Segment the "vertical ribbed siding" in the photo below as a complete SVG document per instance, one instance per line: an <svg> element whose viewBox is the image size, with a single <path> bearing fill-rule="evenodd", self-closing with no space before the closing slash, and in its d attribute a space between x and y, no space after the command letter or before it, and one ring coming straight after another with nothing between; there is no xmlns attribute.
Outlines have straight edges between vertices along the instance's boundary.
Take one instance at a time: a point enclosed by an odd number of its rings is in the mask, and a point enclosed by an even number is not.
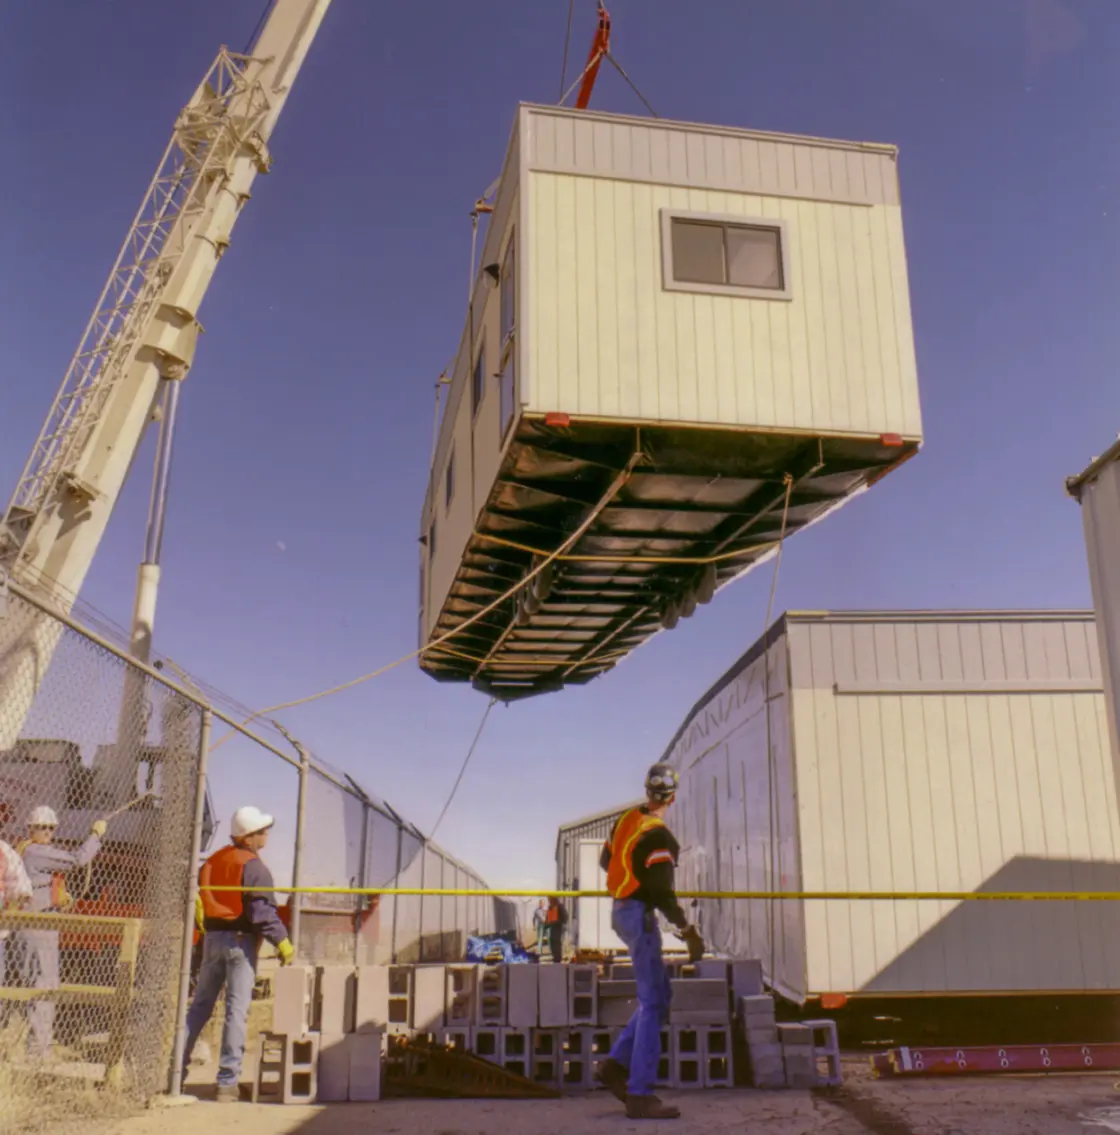
<svg viewBox="0 0 1120 1135"><path fill-rule="evenodd" d="M768 744L764 660L762 652L718 690L693 717L666 755L681 774L681 790L668 819L682 846L678 887L683 890L726 891L799 890L797 827L790 740L785 639L778 639L769 649L770 736ZM712 949L733 957L761 959L769 981L781 992L796 998L804 988L804 932L800 903L759 899L730 901L704 900L699 903L699 920Z"/></svg>
<svg viewBox="0 0 1120 1135"><path fill-rule="evenodd" d="M532 402L528 409L637 420L662 420L826 432L922 434L900 210L893 206L866 206L683 188L536 172L529 175ZM697 212L781 219L789 224L791 301L672 293L662 287L660 210L667 207Z"/></svg>
<svg viewBox="0 0 1120 1135"><path fill-rule="evenodd" d="M1120 884L1120 824L1101 693L1062 691L1100 682L1093 623L1024 618L1005 620L858 620L792 624L793 724L804 888L811 890L968 890L1025 891L1116 890ZM1120 988L1120 964L1104 946L1120 929L1120 913L1101 903L944 903L905 901L886 903L808 903L806 917L808 992ZM891 693L891 687L923 691L918 693Z"/></svg>

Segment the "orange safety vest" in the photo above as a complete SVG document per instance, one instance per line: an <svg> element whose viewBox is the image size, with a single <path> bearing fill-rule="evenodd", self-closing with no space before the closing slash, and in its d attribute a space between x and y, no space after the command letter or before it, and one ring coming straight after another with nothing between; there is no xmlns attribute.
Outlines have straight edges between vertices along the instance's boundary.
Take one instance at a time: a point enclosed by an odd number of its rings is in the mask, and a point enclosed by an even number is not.
<svg viewBox="0 0 1120 1135"><path fill-rule="evenodd" d="M64 873L54 873L51 877L50 900L50 908L58 910L65 910L72 905L73 899L66 887L66 881ZM15 849L21 858L32 841L25 838L16 845Z"/></svg>
<svg viewBox="0 0 1120 1135"><path fill-rule="evenodd" d="M546 924L550 924L558 922L560 919L560 910L559 906L548 906L546 913Z"/></svg>
<svg viewBox="0 0 1120 1135"><path fill-rule="evenodd" d="M244 893L237 891L212 891L205 888L209 886L242 886L245 864L257 858L256 852L234 845L230 845L213 854L204 864L200 873L200 890L205 918L226 921L235 921L240 918L244 910Z"/></svg>
<svg viewBox="0 0 1120 1135"><path fill-rule="evenodd" d="M620 818L608 843L611 852L607 875L607 888L614 899L626 899L640 887L633 868L633 852L640 838L652 829L665 826L663 820L645 813L638 809L632 809Z"/></svg>

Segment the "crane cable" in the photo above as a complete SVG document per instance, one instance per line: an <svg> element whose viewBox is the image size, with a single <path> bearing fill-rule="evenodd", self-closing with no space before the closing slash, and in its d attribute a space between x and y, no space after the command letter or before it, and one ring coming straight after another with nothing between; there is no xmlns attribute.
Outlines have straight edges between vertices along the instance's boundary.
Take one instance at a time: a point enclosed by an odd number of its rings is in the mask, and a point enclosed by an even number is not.
<svg viewBox="0 0 1120 1135"><path fill-rule="evenodd" d="M565 96L565 86L573 17L574 7L574 0L569 0L569 7L562 65L562 69L560 85L560 103L563 103Z"/></svg>
<svg viewBox="0 0 1120 1135"><path fill-rule="evenodd" d="M482 716L482 718L467 752L457 778L445 803L429 835L429 841L434 839L436 833L453 800L462 781L465 773L477 747L490 714L499 699L495 697L491 697Z"/></svg>
<svg viewBox="0 0 1120 1135"><path fill-rule="evenodd" d="M535 578L582 537L595 521L601 511L629 479L643 454L638 450L614 479L597 505L590 510L586 519L552 552L543 558L521 578L496 598L455 627L428 643L370 672L316 693L267 707L254 713L241 723L241 728L266 715L312 702L349 689L380 676L436 648L465 631L512 597ZM210 747L212 753L237 733L239 729L233 728Z"/></svg>

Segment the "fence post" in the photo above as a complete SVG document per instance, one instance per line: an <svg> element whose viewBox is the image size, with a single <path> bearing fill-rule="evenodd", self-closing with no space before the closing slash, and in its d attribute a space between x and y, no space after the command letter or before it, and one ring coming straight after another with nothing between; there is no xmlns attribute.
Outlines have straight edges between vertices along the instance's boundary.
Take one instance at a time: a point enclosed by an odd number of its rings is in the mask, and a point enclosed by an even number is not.
<svg viewBox="0 0 1120 1135"><path fill-rule="evenodd" d="M372 810L367 802L362 800L363 814L358 884L359 888L364 890L368 885L367 859L369 844L369 830ZM364 908L366 904L373 902L368 896L360 895L355 898L354 953L354 966L361 964L360 953Z"/></svg>
<svg viewBox="0 0 1120 1135"><path fill-rule="evenodd" d="M397 845L395 871L393 887L399 889L402 864L403 842L403 825L397 820ZM400 896L393 894L392 926L391 935L391 961L397 964L397 937L398 915L398 904Z"/></svg>
<svg viewBox="0 0 1120 1135"><path fill-rule="evenodd" d="M196 776L194 812L188 869L188 890L182 943L180 977L176 1008L176 1025L169 1094L173 1096L181 1095L186 1037L186 1024L195 921L195 905L198 892L197 873L201 847L205 808L207 774L212 724L212 715L210 709L203 709L202 715Z"/></svg>
<svg viewBox="0 0 1120 1135"><path fill-rule="evenodd" d="M302 865L307 799L308 782L311 769L310 757L305 747L297 741L296 748L300 759L295 842L292 873L294 889L302 886ZM302 895L296 890L292 895L291 903L290 936L293 947L298 953L300 943L300 910Z"/></svg>

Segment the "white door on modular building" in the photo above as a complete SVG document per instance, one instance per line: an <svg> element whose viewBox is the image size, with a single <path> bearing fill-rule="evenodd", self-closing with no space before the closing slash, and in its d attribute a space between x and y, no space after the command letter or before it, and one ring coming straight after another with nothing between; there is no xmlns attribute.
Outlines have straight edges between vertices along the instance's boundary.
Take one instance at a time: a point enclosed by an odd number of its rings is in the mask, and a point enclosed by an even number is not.
<svg viewBox="0 0 1120 1135"><path fill-rule="evenodd" d="M611 927L611 900L607 898L581 898L576 899L574 915L575 925L573 939L577 948L625 951L626 947ZM579 865L578 882L580 890L606 891L606 875L598 863L603 844L601 840L580 840L578 864Z"/></svg>

